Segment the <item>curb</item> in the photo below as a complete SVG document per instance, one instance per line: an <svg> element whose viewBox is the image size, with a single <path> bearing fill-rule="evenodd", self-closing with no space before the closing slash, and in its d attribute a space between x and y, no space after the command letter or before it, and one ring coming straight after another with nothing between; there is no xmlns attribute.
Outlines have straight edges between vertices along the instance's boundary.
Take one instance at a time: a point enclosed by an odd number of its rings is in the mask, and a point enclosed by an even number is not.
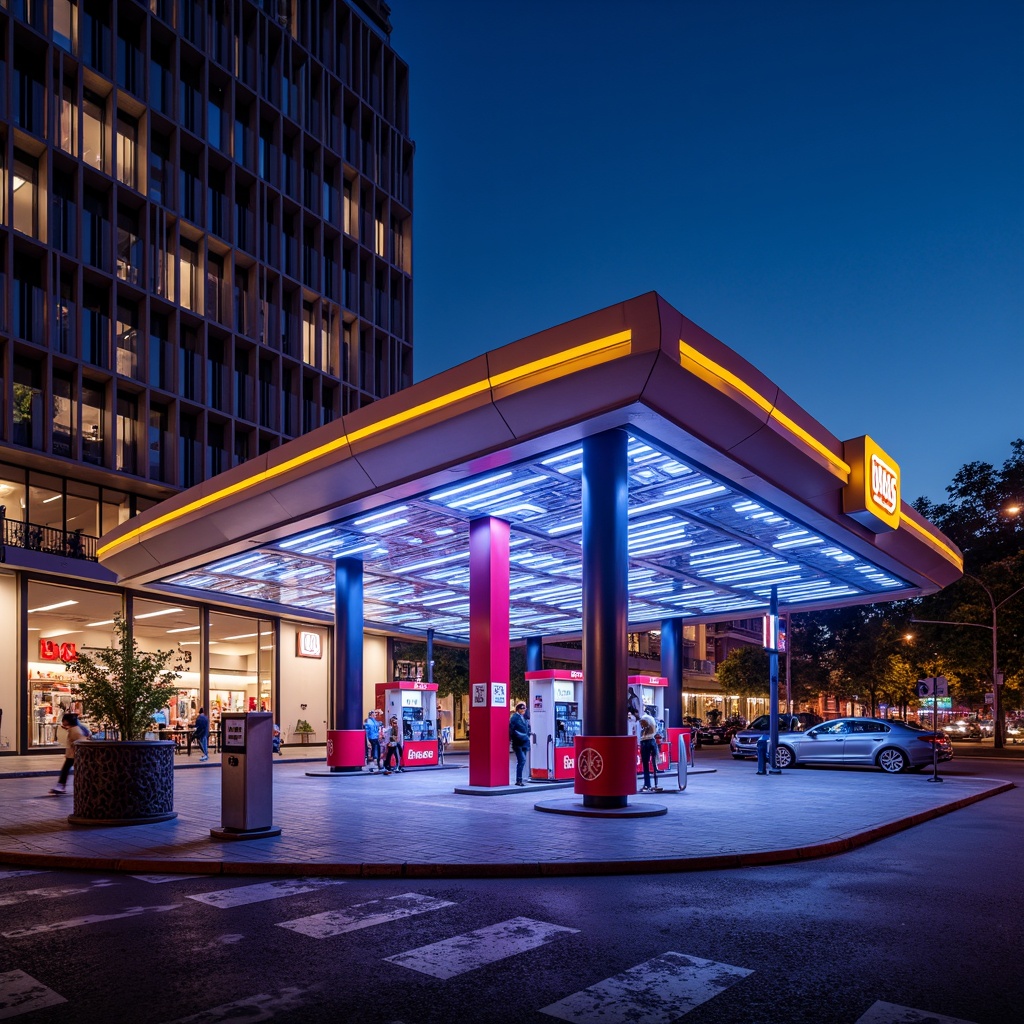
<svg viewBox="0 0 1024 1024"><path fill-rule="evenodd" d="M423 863L321 863L220 861L34 854L0 852L0 863L23 867L43 867L110 872L237 876L344 877L370 879L416 879L427 880L469 878L477 879L586 877L676 873L764 866L823 858L850 851L1015 788L1015 783L992 780L999 783L995 788L877 826L865 831L822 843L782 849L705 856L643 860L439 864Z"/></svg>

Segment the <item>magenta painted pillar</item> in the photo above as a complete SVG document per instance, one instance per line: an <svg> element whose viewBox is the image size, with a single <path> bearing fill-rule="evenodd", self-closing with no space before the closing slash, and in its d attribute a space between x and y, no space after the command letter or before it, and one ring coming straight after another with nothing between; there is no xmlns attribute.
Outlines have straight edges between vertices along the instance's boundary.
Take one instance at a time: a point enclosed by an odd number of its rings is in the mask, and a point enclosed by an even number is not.
<svg viewBox="0 0 1024 1024"><path fill-rule="evenodd" d="M496 518L481 518L470 523L470 648L469 652L470 734L469 785L489 787L509 785L509 775L509 524Z"/></svg>

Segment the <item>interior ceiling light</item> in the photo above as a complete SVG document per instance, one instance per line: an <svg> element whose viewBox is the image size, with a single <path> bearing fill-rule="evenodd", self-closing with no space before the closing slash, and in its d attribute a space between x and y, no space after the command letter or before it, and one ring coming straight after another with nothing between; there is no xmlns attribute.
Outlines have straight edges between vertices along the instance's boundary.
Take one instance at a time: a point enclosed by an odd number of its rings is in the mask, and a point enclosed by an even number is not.
<svg viewBox="0 0 1024 1024"><path fill-rule="evenodd" d="M79 602L75 600L66 600L63 601L31 609L28 610L28 614L55 610L64 607L75 605Z"/></svg>

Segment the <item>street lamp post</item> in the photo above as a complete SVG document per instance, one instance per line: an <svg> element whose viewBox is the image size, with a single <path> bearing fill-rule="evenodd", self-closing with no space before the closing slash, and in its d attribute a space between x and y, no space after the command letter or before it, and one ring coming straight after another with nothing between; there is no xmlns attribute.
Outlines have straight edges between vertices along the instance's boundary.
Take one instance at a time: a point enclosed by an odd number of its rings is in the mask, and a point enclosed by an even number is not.
<svg viewBox="0 0 1024 1024"><path fill-rule="evenodd" d="M913 618L909 621L916 623L968 626L990 630L991 636L993 697L994 741L995 748L1000 749L1004 746L1003 739L1003 731L1001 719L1002 711L999 690L1002 680L998 668L998 628L997 613L999 609L1014 597L1024 591L1024 587L1019 588L1001 601L997 603L989 587L975 576L965 573L965 577L974 581L984 590L990 601L992 621L990 625L978 623L958 622L939 620L922 620Z"/></svg>

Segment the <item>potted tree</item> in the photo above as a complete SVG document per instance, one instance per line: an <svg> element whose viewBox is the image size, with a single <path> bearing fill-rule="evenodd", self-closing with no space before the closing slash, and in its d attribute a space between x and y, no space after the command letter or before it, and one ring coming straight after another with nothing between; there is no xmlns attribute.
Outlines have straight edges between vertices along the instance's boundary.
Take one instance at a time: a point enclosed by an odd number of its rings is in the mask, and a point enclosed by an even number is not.
<svg viewBox="0 0 1024 1024"><path fill-rule="evenodd" d="M117 615L113 623L114 645L91 653L83 651L66 667L79 676L78 689L85 717L104 728L104 739L80 741L76 748L73 814L67 819L73 824L126 825L163 821L177 816L173 809L174 741L144 740L155 713L177 695L177 673L166 668L174 654L172 650L149 652L140 650L124 617Z"/></svg>

